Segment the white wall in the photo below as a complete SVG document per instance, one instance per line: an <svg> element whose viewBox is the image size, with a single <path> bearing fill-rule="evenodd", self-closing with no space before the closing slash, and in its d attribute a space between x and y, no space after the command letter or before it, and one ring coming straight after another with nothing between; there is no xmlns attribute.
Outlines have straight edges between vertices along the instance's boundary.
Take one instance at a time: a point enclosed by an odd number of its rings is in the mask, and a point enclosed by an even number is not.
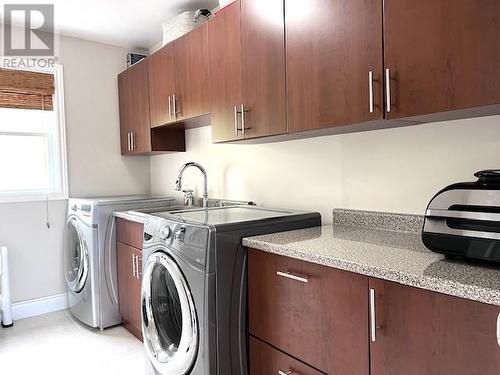
<svg viewBox="0 0 500 375"><path fill-rule="evenodd" d="M70 196L85 196L131 194L142 194L150 192L150 176L149 157L124 157L120 155L119 119L116 75L126 68L126 49L69 37L61 36L60 43L60 60L64 70L68 164ZM0 244L9 246L10 256L13 302L22 301L66 292L63 271L63 254L62 250L63 234L66 209L66 200L49 202L49 212L51 220L51 229L46 227L45 202L36 202L0 204Z"/></svg>
<svg viewBox="0 0 500 375"><path fill-rule="evenodd" d="M453 182L473 180L472 172L482 169L500 167L500 116L427 124L408 127L256 145L211 145L210 127L187 130L187 152L151 157L152 194L171 194L179 166L189 160L199 161L207 168L209 179L209 195L215 197L250 200L254 200L260 205L320 211L325 224L331 222L332 208L347 208L422 214L429 200L439 189ZM201 186L201 178L195 170L186 177L186 182L196 187L199 195Z"/></svg>
<svg viewBox="0 0 500 375"><path fill-rule="evenodd" d="M123 157L120 153L120 145L117 74L126 69L126 49L118 47L62 36L61 41L61 62L64 68L66 114L70 196L114 195L148 193L150 188L149 161L148 157Z"/></svg>
<svg viewBox="0 0 500 375"><path fill-rule="evenodd" d="M0 204L0 243L9 247L9 258L12 298L14 302L37 298L66 292L63 280L62 235L65 221L64 216L66 205L66 200L49 201L49 212L50 230L46 225L46 209L45 202L35 202Z"/></svg>

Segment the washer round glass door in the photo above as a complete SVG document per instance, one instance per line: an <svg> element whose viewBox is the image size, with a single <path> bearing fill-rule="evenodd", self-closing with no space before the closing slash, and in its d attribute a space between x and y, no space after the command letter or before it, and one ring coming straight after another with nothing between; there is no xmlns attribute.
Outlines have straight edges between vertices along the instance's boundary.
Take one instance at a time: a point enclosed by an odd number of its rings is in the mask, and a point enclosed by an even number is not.
<svg viewBox="0 0 500 375"><path fill-rule="evenodd" d="M177 375L185 375L191 369L196 358L198 347L198 323L193 299L187 283L180 269L174 260L163 251L156 251L148 257L143 274L141 297L142 305L142 327L144 344L150 360L154 367L160 374Z"/></svg>
<svg viewBox="0 0 500 375"><path fill-rule="evenodd" d="M65 272L66 281L70 290L75 293L80 293L83 289L87 280L89 264L88 246L79 226L85 224L80 224L76 217L73 217L68 220L66 229Z"/></svg>

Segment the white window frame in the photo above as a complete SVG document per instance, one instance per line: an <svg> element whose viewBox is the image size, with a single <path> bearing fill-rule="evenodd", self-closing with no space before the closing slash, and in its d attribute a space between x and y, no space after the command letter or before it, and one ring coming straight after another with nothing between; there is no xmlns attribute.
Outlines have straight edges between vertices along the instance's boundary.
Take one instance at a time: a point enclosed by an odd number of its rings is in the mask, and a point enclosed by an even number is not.
<svg viewBox="0 0 500 375"><path fill-rule="evenodd" d="M63 200L68 199L68 169L67 158L66 133L64 95L63 66L56 63L53 67L41 69L19 69L19 70L39 72L46 72L54 74L54 80L55 92L53 98L53 109L55 113L58 127L57 128L60 154L61 178L61 191L57 192L35 191L11 192L0 192L0 203L23 202L29 202L51 200ZM54 157L49 150L49 159ZM4 66L0 60L0 68ZM16 68L6 67L8 69L14 69Z"/></svg>

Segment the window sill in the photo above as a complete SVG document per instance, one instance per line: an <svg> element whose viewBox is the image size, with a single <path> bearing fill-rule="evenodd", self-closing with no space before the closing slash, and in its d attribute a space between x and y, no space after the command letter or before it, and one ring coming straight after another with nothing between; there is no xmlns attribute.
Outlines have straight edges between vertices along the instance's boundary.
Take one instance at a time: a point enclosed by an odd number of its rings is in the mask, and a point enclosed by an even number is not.
<svg viewBox="0 0 500 375"><path fill-rule="evenodd" d="M68 196L64 195L54 195L47 198L46 196L36 195L14 196L0 196L0 204L19 203L41 202L45 202L46 200L51 201L63 201L68 199Z"/></svg>

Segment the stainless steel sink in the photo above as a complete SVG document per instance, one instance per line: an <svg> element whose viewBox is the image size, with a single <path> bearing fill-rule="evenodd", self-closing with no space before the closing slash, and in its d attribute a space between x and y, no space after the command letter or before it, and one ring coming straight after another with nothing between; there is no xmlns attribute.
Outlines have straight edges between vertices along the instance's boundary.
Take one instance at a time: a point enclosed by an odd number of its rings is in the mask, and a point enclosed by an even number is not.
<svg viewBox="0 0 500 375"><path fill-rule="evenodd" d="M182 205L176 205L158 208L147 209L141 210L136 211L147 214L153 214L156 212L162 212L177 213L190 211L194 210L198 210L203 208L203 200L200 198L194 198L194 205L190 206ZM255 205L255 203L247 201L224 200L220 199L208 199L208 208L215 208L232 206L245 205Z"/></svg>
<svg viewBox="0 0 500 375"><path fill-rule="evenodd" d="M180 205L166 206L147 209L138 209L119 213L116 216L122 215L129 220L140 222L144 222L144 221L148 215L153 215L156 213L178 214L203 209L203 200L200 198L194 198L194 205L190 206ZM208 199L208 208L216 208L233 206L256 205L252 202L215 199Z"/></svg>

